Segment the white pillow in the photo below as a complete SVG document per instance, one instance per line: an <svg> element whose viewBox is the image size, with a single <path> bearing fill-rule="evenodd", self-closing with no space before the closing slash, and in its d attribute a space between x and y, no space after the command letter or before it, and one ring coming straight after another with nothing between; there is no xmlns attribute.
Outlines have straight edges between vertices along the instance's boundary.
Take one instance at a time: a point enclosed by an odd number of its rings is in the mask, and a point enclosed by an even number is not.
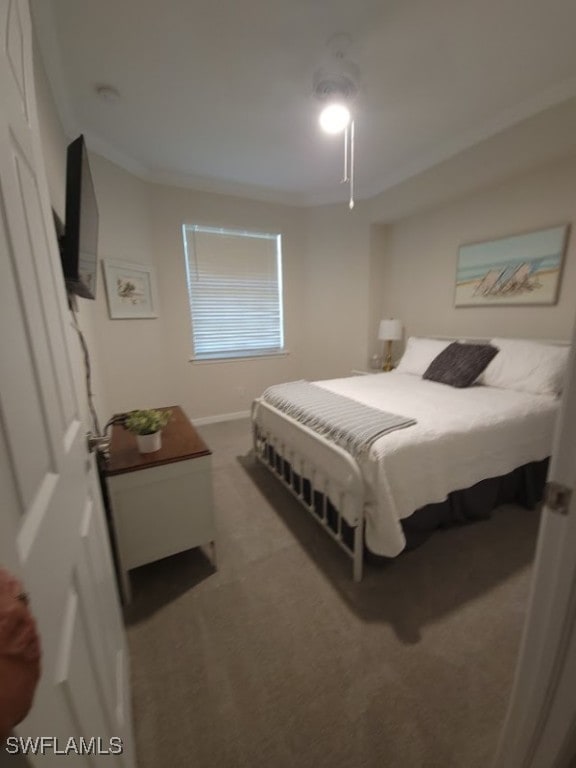
<svg viewBox="0 0 576 768"><path fill-rule="evenodd" d="M480 380L484 385L531 393L557 396L561 393L570 349L568 346L558 346L522 340L495 338L490 341L499 351L484 371Z"/></svg>
<svg viewBox="0 0 576 768"><path fill-rule="evenodd" d="M396 372L407 373L422 376L436 356L441 352L451 343L451 341L414 337L409 337L407 341L406 348L404 353L396 368Z"/></svg>

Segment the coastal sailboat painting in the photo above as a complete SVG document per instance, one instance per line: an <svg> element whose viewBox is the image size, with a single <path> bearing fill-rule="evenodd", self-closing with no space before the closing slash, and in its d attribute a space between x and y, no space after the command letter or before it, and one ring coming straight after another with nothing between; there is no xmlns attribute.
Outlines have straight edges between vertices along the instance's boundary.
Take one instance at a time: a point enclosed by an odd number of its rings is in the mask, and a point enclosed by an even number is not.
<svg viewBox="0 0 576 768"><path fill-rule="evenodd" d="M455 302L455 307L493 305L555 304L557 300L563 259L568 235L568 224L485 242L464 245L460 247L457 268Z"/></svg>

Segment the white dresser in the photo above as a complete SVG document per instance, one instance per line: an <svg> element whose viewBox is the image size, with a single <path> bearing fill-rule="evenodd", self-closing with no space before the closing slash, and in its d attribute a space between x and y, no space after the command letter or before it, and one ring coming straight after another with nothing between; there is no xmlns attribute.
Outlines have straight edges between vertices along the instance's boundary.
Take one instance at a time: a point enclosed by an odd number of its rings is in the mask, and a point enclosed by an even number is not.
<svg viewBox="0 0 576 768"><path fill-rule="evenodd" d="M109 458L102 467L108 495L109 515L116 552L122 596L125 602L129 602L131 597L129 575L131 569L197 546L210 545L212 560L215 565L215 538L211 462L211 452L179 406L169 406L172 417L162 433L162 448L154 453L140 454L137 448L135 437L121 426L114 425Z"/></svg>

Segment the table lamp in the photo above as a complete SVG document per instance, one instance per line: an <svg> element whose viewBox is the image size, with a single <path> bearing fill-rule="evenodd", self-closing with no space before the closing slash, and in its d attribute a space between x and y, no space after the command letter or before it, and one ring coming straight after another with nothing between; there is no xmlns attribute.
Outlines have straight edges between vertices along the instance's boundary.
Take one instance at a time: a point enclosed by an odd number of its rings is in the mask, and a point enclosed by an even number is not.
<svg viewBox="0 0 576 768"><path fill-rule="evenodd" d="M380 323L378 335L379 340L386 341L383 367L383 371L388 372L393 369L392 358L392 342L402 338L402 323L397 319L382 319Z"/></svg>

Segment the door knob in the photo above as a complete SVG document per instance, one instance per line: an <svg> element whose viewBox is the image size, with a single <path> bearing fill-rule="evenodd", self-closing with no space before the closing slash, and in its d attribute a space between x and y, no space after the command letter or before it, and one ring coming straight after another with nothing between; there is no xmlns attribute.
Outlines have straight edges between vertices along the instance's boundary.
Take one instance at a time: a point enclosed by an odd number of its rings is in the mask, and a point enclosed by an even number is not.
<svg viewBox="0 0 576 768"><path fill-rule="evenodd" d="M110 438L104 435L102 436L94 435L91 431L86 434L87 445L88 451L91 453L96 452L101 453L108 458L110 445Z"/></svg>

